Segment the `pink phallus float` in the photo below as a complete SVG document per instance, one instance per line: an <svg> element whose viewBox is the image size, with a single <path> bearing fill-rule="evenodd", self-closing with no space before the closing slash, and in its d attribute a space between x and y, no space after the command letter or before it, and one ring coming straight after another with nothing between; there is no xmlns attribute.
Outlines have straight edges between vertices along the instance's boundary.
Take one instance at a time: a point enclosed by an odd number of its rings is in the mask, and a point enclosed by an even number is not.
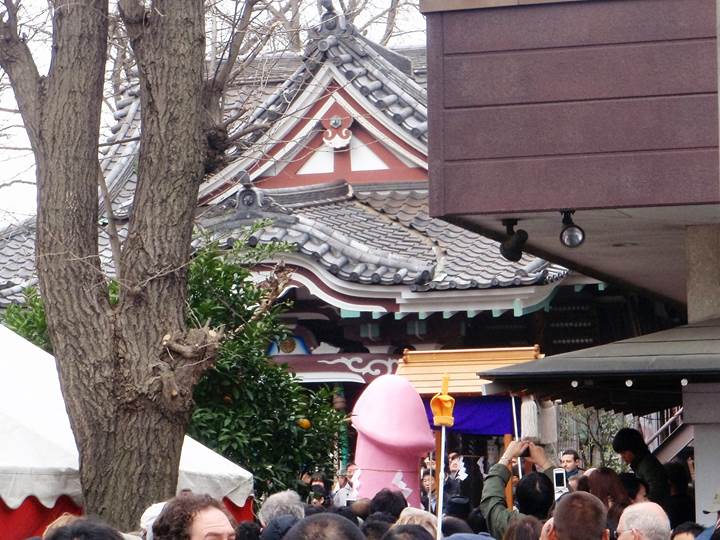
<svg viewBox="0 0 720 540"><path fill-rule="evenodd" d="M420 490L419 467L420 458L434 448L434 440L420 395L405 378L395 375L384 375L371 382L359 397L353 410L352 423L358 433L355 460L358 468L353 477L353 483L357 488L359 496L371 498L384 487L402 492L411 506L420 507Z"/></svg>

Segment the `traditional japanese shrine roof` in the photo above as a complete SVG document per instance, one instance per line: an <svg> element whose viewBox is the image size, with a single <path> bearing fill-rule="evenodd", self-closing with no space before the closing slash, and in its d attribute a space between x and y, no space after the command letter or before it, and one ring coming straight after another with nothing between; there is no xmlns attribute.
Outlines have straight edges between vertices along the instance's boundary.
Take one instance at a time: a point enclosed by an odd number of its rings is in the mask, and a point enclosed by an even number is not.
<svg viewBox="0 0 720 540"><path fill-rule="evenodd" d="M451 310L514 309L517 315L541 307L550 297L556 284L568 274L566 269L527 254L516 264L501 257L498 242L428 216L427 182L409 182L401 177L381 183L351 184L341 179L331 184L302 185L290 188L261 189L265 180L256 166L281 144L290 154L302 141L293 132L302 122L318 124L320 120L305 113L334 87L333 103L355 104L358 108L356 122L384 144L395 144L395 151L416 170L427 170L427 99L424 87L424 51L412 49L400 54L370 42L330 9L314 31L303 55L272 55L255 59L225 98L226 117L232 117L239 109L256 107L250 116L229 132L245 133L227 153L227 164L208 177L200 189L198 223L220 239L238 238L249 224L260 217L272 220L270 225L256 232L250 241L260 243L281 240L294 245L291 264L315 276L315 294L324 287L337 290L348 310L358 309L350 298L384 298L366 309L397 310L402 302L407 310ZM137 81L130 81L120 88L115 115L116 122L101 149L100 159L120 236L124 237L132 212L140 129L140 104ZM21 299L21 289L36 283L34 257L35 226L33 218L0 233L0 307ZM108 236L101 226L99 244L102 265L111 276L113 272ZM105 202L101 196L99 223L107 223ZM269 83L258 91L258 79ZM248 127L259 125L263 128L247 131ZM506 290L517 290L512 294L499 293Z"/></svg>
<svg viewBox="0 0 720 540"><path fill-rule="evenodd" d="M249 224L259 219L270 219L272 224L251 236L251 242L267 242L279 241L290 243L297 251L318 263L327 271L343 280L374 285L409 285L413 291L507 287L548 283L561 279L568 271L526 254L518 263L510 263L501 257L498 243L427 215L427 187L425 183L352 187L341 181L333 184L271 190L262 190L249 185L240 190L228 206L215 207L202 214L199 222L221 240L240 237Z"/></svg>

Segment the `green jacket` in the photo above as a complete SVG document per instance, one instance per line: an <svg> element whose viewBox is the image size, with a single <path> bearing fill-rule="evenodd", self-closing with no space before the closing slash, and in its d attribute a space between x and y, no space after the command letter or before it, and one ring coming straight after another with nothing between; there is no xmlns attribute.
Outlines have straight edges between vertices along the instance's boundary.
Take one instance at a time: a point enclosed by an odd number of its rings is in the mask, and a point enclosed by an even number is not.
<svg viewBox="0 0 720 540"><path fill-rule="evenodd" d="M647 483L649 487L648 494L648 498L652 501L662 505L666 500L669 495L669 484L666 472L663 466L652 453L647 453L635 458L631 464L631 467L636 476Z"/></svg>
<svg viewBox="0 0 720 540"><path fill-rule="evenodd" d="M484 481L480 505L481 511L486 520L489 532L496 540L501 540L511 520L518 519L526 516L516 510L508 510L505 498L505 487L511 476L510 470L504 465L498 463L492 466L487 476ZM552 479L552 474L553 468L551 467L542 472Z"/></svg>

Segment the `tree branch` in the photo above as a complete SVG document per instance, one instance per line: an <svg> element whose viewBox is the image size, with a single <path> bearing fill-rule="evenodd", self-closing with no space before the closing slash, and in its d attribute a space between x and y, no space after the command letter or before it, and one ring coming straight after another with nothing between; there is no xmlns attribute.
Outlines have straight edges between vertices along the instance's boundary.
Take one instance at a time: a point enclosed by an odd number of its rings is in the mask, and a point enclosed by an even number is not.
<svg viewBox="0 0 720 540"><path fill-rule="evenodd" d="M33 147L39 142L39 135L42 105L41 78L27 43L18 35L18 21L17 17L20 1L4 0L0 11L0 65L8 75L16 97L18 108L21 113Z"/></svg>
<svg viewBox="0 0 720 540"><path fill-rule="evenodd" d="M228 138L228 143L232 143L244 136L259 130L265 129L271 127L272 124L266 123L261 123L249 126L239 131Z"/></svg>
<svg viewBox="0 0 720 540"><path fill-rule="evenodd" d="M387 16L385 26L385 30L383 36L380 41L380 44L384 46L386 45L393 34L395 27L395 23L399 4L399 0L391 0L391 6L386 10Z"/></svg>
<svg viewBox="0 0 720 540"><path fill-rule="evenodd" d="M212 80L210 83L211 88L217 92L223 90L236 61L249 27L252 13L255 6L259 0L245 0L240 16L234 20L233 27L233 33L228 45L226 46L227 58L221 60Z"/></svg>

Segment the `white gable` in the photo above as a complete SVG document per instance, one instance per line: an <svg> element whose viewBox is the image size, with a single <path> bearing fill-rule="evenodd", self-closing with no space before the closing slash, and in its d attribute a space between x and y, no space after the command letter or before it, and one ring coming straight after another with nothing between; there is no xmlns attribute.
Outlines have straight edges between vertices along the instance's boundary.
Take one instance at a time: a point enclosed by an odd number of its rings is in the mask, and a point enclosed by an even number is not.
<svg viewBox="0 0 720 540"><path fill-rule="evenodd" d="M375 144L371 145L367 145L355 137L350 140L350 150L351 170L356 171L367 171L389 169L388 165L372 150L371 146L376 146Z"/></svg>
<svg viewBox="0 0 720 540"><path fill-rule="evenodd" d="M334 149L323 146L317 149L309 158L298 171L297 174L301 175L323 173L330 173L334 172Z"/></svg>

